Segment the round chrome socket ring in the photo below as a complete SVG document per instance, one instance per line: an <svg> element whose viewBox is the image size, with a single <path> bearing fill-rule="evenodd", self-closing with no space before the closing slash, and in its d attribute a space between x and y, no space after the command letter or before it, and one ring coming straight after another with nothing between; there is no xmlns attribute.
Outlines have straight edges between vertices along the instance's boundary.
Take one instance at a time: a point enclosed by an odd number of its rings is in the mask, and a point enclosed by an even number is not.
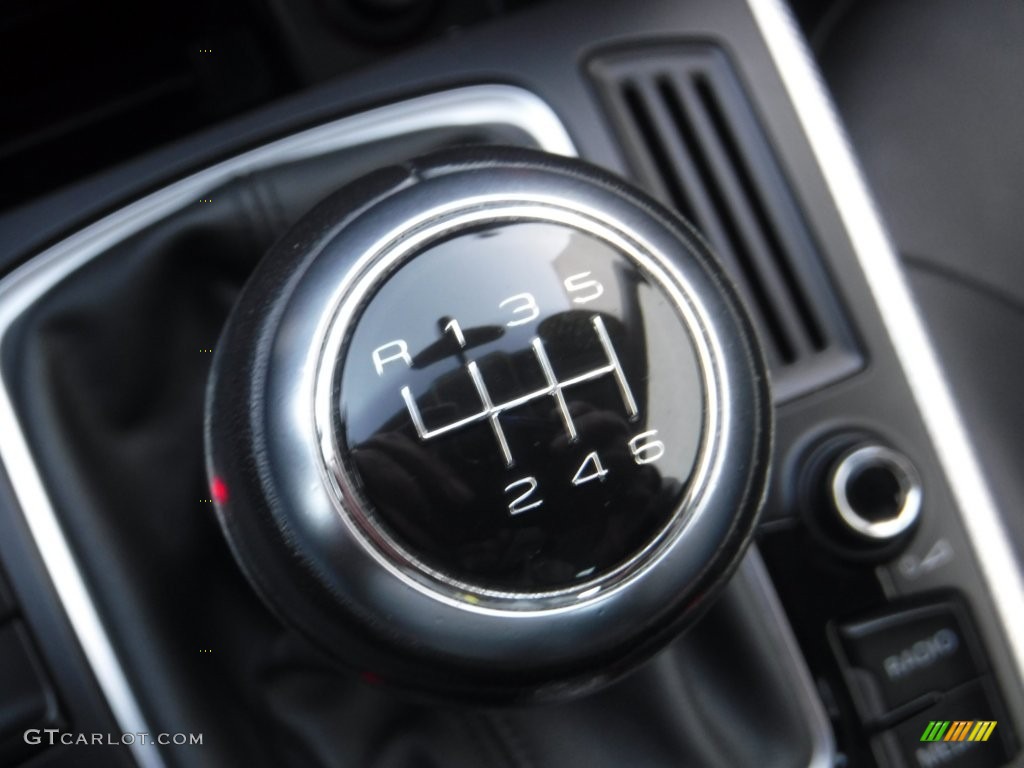
<svg viewBox="0 0 1024 768"><path fill-rule="evenodd" d="M867 538L878 541L893 539L906 531L915 523L921 512L923 495L922 486L917 470L905 455L890 448L879 445L863 445L849 450L841 456L830 473L829 488L834 506L842 522L852 531ZM868 517L855 501L851 499L851 485L859 475L868 470L878 470L887 472L899 487L899 504L896 514L879 519Z"/></svg>

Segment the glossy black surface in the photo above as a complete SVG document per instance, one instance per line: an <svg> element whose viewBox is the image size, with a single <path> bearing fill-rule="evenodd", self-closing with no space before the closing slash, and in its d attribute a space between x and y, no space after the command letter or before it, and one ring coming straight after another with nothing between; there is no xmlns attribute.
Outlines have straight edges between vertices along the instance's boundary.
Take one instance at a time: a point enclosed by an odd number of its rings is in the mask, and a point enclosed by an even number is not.
<svg viewBox="0 0 1024 768"><path fill-rule="evenodd" d="M341 442L351 451L373 525L414 559L448 579L495 590L542 591L579 584L610 571L646 548L678 510L696 461L704 423L704 390L697 355L688 329L672 302L628 256L590 234L550 223L492 224L429 246L393 273L365 305L338 370ZM541 346L566 402L563 412L544 373ZM488 411L470 370L475 366L494 410ZM615 369L616 359L630 391L624 395ZM602 328L614 354L601 341Z"/></svg>

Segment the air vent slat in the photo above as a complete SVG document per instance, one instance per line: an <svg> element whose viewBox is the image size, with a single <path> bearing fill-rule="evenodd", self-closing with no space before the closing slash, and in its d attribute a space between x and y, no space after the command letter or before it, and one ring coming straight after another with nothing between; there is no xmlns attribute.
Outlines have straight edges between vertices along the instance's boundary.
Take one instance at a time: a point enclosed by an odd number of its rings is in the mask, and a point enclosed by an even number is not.
<svg viewBox="0 0 1024 768"><path fill-rule="evenodd" d="M701 187L712 202L715 219L714 225L706 218L696 223L710 231L714 229L725 233L723 238L708 235L716 249L728 254L737 266L733 274L739 277L739 284L764 329L764 341L774 349L783 364L794 362L799 351L800 335L793 322L792 314L786 305L772 300L779 286L775 276L768 264L772 258L765 251L763 239L756 230L756 224L741 196L732 170L691 90L663 76L658 79L660 93L674 119L674 128L681 137L699 173Z"/></svg>
<svg viewBox="0 0 1024 768"><path fill-rule="evenodd" d="M660 197L669 199L677 211L689 220L694 221L696 216L692 203L686 195L684 186L673 169L679 162L679 158L669 157L671 143L666 144L662 137L666 137L662 120L657 120L657 109L652 110L652 102L648 94L642 93L640 86L633 82L625 82L621 90L621 95L638 130L642 133L644 140L650 151L650 158L644 158L653 185L657 187Z"/></svg>
<svg viewBox="0 0 1024 768"><path fill-rule="evenodd" d="M825 347L824 337L819 323L807 301L805 292L796 280L790 260L780 241L779 229L771 219L766 207L768 203L757 187L745 158L712 86L706 77L699 75L693 78L693 86L704 108L703 113L712 122L712 131L709 139L713 138L720 142L728 157L728 166L735 172L742 191L738 193L749 205L764 243L771 252L762 278L778 279L779 283L775 290L791 300L794 313L794 325L799 324L801 337L809 341L812 350L819 351Z"/></svg>
<svg viewBox="0 0 1024 768"><path fill-rule="evenodd" d="M589 65L638 181L693 223L709 241L745 299L771 363L777 399L785 399L819 387L858 370L863 361L803 215L784 176L770 144L725 54L713 45L697 44L652 47L600 56Z"/></svg>
<svg viewBox="0 0 1024 768"><path fill-rule="evenodd" d="M708 109L699 87L702 78L693 78L676 84L681 96L687 105L693 131L699 136L699 144L722 198L745 249L745 258L750 262L743 281L751 291L760 294L763 305L761 312L769 323L767 336L777 342L783 363L789 364L816 350L816 345L808 336L806 327L796 306L779 264L787 259L778 244L773 225L760 215L763 209L760 199L750 184L744 161L736 152L730 136L723 132Z"/></svg>
<svg viewBox="0 0 1024 768"><path fill-rule="evenodd" d="M652 76L636 82L627 82L622 89L622 95L651 149L648 165L655 184L650 185L656 195L669 202L693 224L697 225L708 242L724 245L715 249L732 274L744 275L747 279L741 282L740 288L757 317L759 324L771 329L765 345L770 362L776 363L792 359L792 348L772 309L768 297L758 290L760 285L752 268L745 244L740 240L725 201L717 193L717 185L701 153L699 144L688 128L688 120L680 115L682 108L672 86L664 76ZM685 190L709 190L691 199Z"/></svg>

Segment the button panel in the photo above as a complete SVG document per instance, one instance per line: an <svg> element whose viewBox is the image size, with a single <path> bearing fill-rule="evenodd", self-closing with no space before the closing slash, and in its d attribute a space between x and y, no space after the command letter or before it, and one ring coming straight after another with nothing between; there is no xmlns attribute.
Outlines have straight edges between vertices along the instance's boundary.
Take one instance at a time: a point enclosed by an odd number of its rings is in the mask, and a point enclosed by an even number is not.
<svg viewBox="0 0 1024 768"><path fill-rule="evenodd" d="M927 604L895 606L884 611L832 627L831 640L859 718L873 736L870 746L881 768L996 768L1004 765L1016 751L1016 736L1007 716L995 680L989 675L986 658L967 611L957 599L950 597Z"/></svg>
<svg viewBox="0 0 1024 768"><path fill-rule="evenodd" d="M953 603L940 603L926 606L900 610L841 625L837 632L849 684L862 718L870 722L917 700L936 701L944 692L977 678L984 670L973 650L973 639L967 635L962 611Z"/></svg>
<svg viewBox="0 0 1024 768"><path fill-rule="evenodd" d="M995 702L998 698L987 680L967 684L948 694L936 705L885 732L874 740L873 747L881 764L893 768L998 768L1007 764L1011 755L1012 734L1008 723Z"/></svg>

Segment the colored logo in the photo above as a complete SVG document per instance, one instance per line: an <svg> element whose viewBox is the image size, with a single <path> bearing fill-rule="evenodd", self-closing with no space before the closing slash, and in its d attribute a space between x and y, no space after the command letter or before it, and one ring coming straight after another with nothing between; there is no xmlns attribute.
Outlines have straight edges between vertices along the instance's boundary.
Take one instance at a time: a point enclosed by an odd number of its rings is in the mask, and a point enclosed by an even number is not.
<svg viewBox="0 0 1024 768"><path fill-rule="evenodd" d="M938 741L959 742L967 741L978 742L988 741L998 721L930 721L923 733L920 740L924 742L934 742Z"/></svg>

